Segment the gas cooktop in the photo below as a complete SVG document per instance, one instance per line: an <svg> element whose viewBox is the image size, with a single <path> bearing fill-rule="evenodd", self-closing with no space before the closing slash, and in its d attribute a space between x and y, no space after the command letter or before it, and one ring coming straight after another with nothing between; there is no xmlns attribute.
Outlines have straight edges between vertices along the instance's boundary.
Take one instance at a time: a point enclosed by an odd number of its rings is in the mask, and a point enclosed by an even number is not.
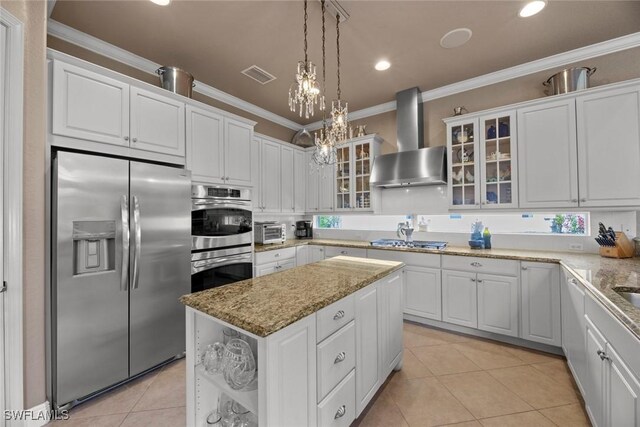
<svg viewBox="0 0 640 427"><path fill-rule="evenodd" d="M369 242L372 246L383 247L413 248L433 249L437 250L441 250L446 248L447 244L446 242L430 241L421 241L405 242L404 240L388 239L380 239Z"/></svg>

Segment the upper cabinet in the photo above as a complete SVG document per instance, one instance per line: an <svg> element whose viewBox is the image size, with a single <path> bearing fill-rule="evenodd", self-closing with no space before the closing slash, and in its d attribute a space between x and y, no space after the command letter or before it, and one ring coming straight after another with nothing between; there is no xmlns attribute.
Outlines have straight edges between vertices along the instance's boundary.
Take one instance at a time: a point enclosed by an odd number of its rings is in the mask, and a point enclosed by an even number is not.
<svg viewBox="0 0 640 427"><path fill-rule="evenodd" d="M337 150L335 199L335 211L374 211L374 201L376 194L370 186L370 177L373 160L379 152L382 139L375 135L370 135L350 140L338 146Z"/></svg>
<svg viewBox="0 0 640 427"><path fill-rule="evenodd" d="M517 113L518 134L519 193L520 207L527 208L572 207L578 206L578 164L576 144L576 126L575 103L574 99L565 99L560 101L546 102L519 109Z"/></svg>
<svg viewBox="0 0 640 427"><path fill-rule="evenodd" d="M177 158L185 158L185 104L175 98L139 88L82 68L58 61L53 61L52 120L51 130L54 135L107 144L171 156Z"/></svg>
<svg viewBox="0 0 640 427"><path fill-rule="evenodd" d="M480 207L480 187L478 183L480 176L479 163L476 158L479 154L478 136L478 118L464 118L447 124L448 171L448 183L451 209L476 209Z"/></svg>
<svg viewBox="0 0 640 427"><path fill-rule="evenodd" d="M228 117L225 117L224 122L225 135L224 142L225 176L227 184L246 186L253 186L253 172L250 166L250 162L253 134L253 125L245 122Z"/></svg>
<svg viewBox="0 0 640 427"><path fill-rule="evenodd" d="M588 207L611 206L640 206L640 130L640 86L630 87L584 95L576 98L578 149L579 188L580 206Z"/></svg>

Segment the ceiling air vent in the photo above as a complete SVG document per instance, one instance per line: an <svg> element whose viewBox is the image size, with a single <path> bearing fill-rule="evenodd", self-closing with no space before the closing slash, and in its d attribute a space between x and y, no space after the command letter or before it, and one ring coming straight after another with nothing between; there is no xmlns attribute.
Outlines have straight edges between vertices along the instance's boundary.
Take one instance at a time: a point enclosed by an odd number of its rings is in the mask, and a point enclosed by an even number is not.
<svg viewBox="0 0 640 427"><path fill-rule="evenodd" d="M266 71L255 65L253 65L242 71L242 75L243 74L257 81L263 85L272 81L276 79L276 77Z"/></svg>

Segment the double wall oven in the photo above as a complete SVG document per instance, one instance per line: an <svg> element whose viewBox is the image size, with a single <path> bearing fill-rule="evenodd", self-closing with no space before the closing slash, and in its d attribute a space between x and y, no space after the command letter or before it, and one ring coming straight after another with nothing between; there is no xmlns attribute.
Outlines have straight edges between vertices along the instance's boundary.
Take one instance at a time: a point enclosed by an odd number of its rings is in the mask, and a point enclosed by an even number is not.
<svg viewBox="0 0 640 427"><path fill-rule="evenodd" d="M253 267L252 263L253 233L252 228L251 193L249 189L245 189L193 184L192 189L192 231L191 278L192 292L199 291L224 285L252 277Z"/></svg>

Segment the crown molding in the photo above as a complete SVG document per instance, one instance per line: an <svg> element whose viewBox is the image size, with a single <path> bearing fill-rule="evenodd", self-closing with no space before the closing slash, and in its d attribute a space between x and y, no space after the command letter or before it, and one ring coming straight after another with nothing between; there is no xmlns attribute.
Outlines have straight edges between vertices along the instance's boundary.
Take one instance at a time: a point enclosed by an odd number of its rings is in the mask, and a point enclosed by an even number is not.
<svg viewBox="0 0 640 427"><path fill-rule="evenodd" d="M426 102L517 78L576 62L585 60L633 48L640 47L640 31L628 35L587 46L568 51L501 70L430 90L421 93L422 102ZM368 117L386 112L396 110L396 105L395 101L388 102L349 113L349 119L353 120ZM322 125L321 120L309 124L305 127L309 130L319 129Z"/></svg>
<svg viewBox="0 0 640 427"><path fill-rule="evenodd" d="M161 65L111 44L85 33L48 18L47 33L52 36L81 47L111 59L151 74L155 75L157 70ZM302 129L302 125L218 89L196 80L194 91L277 124L296 131Z"/></svg>

